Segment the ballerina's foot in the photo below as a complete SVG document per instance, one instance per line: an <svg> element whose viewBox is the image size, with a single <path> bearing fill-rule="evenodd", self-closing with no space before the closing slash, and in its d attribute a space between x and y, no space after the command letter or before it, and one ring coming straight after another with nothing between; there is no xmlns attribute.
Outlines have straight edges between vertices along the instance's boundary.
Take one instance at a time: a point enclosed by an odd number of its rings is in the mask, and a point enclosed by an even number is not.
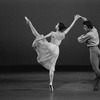
<svg viewBox="0 0 100 100"><path fill-rule="evenodd" d="M29 20L28 19L25 15L25 20Z"/></svg>
<svg viewBox="0 0 100 100"><path fill-rule="evenodd" d="M26 24L27 22L27 25L30 21L25 15Z"/></svg>
<svg viewBox="0 0 100 100"><path fill-rule="evenodd" d="M49 85L49 89L52 93L53 91L53 86L51 85Z"/></svg>

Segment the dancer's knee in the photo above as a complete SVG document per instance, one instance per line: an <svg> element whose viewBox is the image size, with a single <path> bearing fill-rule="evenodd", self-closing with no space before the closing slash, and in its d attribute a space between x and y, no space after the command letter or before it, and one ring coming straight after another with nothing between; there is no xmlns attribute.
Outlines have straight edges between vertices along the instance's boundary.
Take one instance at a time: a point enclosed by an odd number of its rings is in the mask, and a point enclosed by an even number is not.
<svg viewBox="0 0 100 100"><path fill-rule="evenodd" d="M96 75L100 76L100 69L97 67L93 68L93 69L96 74Z"/></svg>
<svg viewBox="0 0 100 100"><path fill-rule="evenodd" d="M54 73L53 69L52 71L51 69L49 72L49 75L53 75Z"/></svg>

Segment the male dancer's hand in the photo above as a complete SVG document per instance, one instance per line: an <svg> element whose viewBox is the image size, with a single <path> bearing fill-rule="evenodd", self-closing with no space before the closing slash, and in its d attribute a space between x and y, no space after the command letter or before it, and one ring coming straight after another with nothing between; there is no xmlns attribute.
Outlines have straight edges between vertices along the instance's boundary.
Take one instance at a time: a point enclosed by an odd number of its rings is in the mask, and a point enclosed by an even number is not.
<svg viewBox="0 0 100 100"><path fill-rule="evenodd" d="M82 17L83 16L81 16L78 14L77 14L74 16L75 20L76 20Z"/></svg>
<svg viewBox="0 0 100 100"><path fill-rule="evenodd" d="M81 17L83 21L87 21L87 18L83 17Z"/></svg>
<svg viewBox="0 0 100 100"><path fill-rule="evenodd" d="M76 15L75 16L76 19L80 18L84 21L87 21L87 18L81 16L81 15L78 14Z"/></svg>

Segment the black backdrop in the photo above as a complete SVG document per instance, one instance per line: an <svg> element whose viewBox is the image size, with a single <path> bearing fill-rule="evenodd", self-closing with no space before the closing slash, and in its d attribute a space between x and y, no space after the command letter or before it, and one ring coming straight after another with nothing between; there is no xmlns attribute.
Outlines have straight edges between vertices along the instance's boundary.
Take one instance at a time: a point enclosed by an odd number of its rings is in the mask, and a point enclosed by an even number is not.
<svg viewBox="0 0 100 100"><path fill-rule="evenodd" d="M39 65L36 60L37 55L36 54L35 50L31 46L34 39L34 37L31 32L30 28L26 25L25 21L24 16L27 16L32 22L37 31L41 34L45 35L54 30L55 25L59 22L63 22L66 26L67 27L70 25L73 20L75 14L79 14L86 17L92 21L94 25L98 30L99 33L100 31L100 0L0 0L0 65ZM74 26L66 36L66 37L63 41L60 46L60 54L57 63L57 65L90 65L89 58L89 53L88 48L87 48L85 43L81 44L77 42L77 37L84 33L85 33L82 26L82 21L79 19L75 24Z"/></svg>

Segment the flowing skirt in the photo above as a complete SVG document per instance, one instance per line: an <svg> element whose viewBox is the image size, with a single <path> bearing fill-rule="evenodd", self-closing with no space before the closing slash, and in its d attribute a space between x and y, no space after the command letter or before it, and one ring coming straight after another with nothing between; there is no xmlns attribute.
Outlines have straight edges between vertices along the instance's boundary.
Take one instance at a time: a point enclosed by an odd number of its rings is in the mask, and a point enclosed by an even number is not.
<svg viewBox="0 0 100 100"><path fill-rule="evenodd" d="M55 71L55 65L59 55L59 47L56 45L50 42L49 42L45 39L38 41L34 41L32 46L33 46L37 53L37 62L39 63L44 67L49 70Z"/></svg>

